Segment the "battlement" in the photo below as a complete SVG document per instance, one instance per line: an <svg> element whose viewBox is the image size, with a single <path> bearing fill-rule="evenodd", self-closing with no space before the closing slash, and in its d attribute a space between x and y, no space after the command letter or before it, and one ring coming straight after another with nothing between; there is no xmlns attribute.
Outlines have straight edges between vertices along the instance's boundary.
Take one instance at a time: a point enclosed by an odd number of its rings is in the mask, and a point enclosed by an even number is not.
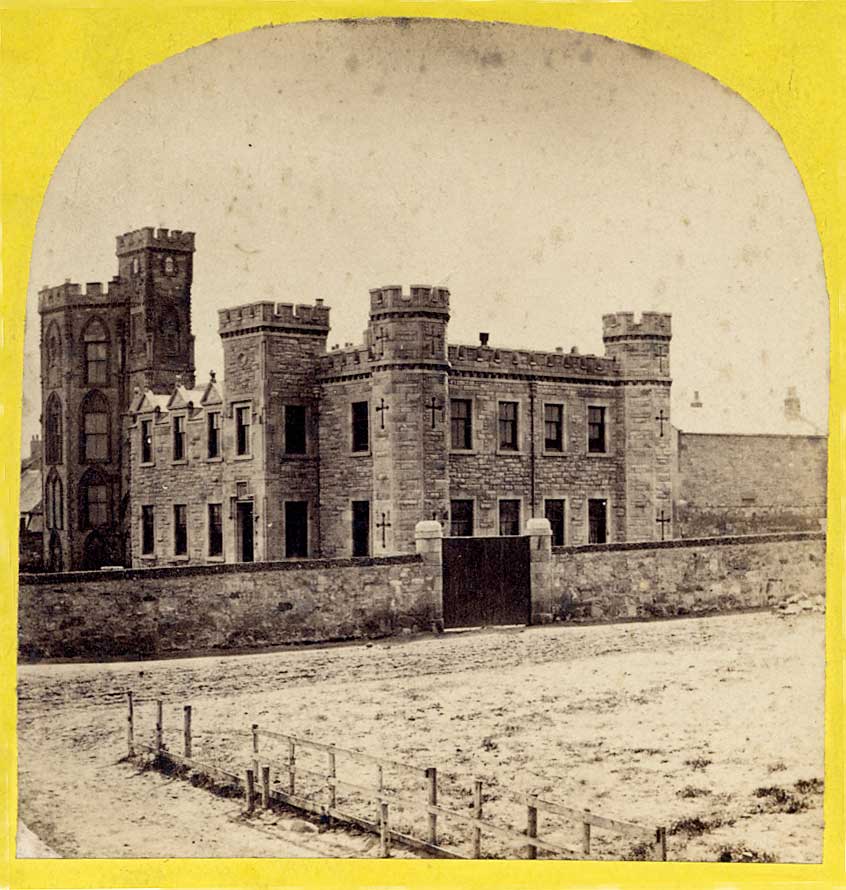
<svg viewBox="0 0 846 890"><path fill-rule="evenodd" d="M145 248L154 248L174 250L185 252L193 252L195 233L178 230L170 230L162 228L145 227L116 237L116 255L121 256Z"/></svg>
<svg viewBox="0 0 846 890"><path fill-rule="evenodd" d="M64 284L52 287L45 287L40 290L38 304L39 312L44 312L70 305L90 304L92 305L114 303L116 297L120 298L124 296L120 279L114 278L104 286L103 282L88 282L83 288L80 284L67 281Z"/></svg>
<svg viewBox="0 0 846 890"><path fill-rule="evenodd" d="M336 347L330 351L320 356L319 363L320 373L325 376L331 376L347 374L356 374L368 370L373 357L368 347L361 345L353 345L342 348Z"/></svg>
<svg viewBox="0 0 846 890"><path fill-rule="evenodd" d="M408 291L404 291L401 285L379 287L370 290L371 315L385 311L414 309L419 310L435 310L439 312L448 314L450 293L448 288L425 285L411 285Z"/></svg>
<svg viewBox="0 0 846 890"><path fill-rule="evenodd" d="M529 350L499 349L483 346L448 345L448 356L450 363L457 369L495 370L501 373L532 373L560 375L567 374L588 374L612 377L619 376L619 367L615 359L591 355L581 355L577 353L547 352Z"/></svg>
<svg viewBox="0 0 846 890"><path fill-rule="evenodd" d="M603 340L630 336L637 337L652 336L667 338L671 337L671 315L667 313L647 312L642 313L639 320L635 320L635 314L629 311L603 315Z"/></svg>
<svg viewBox="0 0 846 890"><path fill-rule="evenodd" d="M329 332L329 307L324 306L322 300L318 299L314 305L265 302L260 302L219 310L219 334L228 334L248 330L259 326L266 327L299 328L313 332Z"/></svg>

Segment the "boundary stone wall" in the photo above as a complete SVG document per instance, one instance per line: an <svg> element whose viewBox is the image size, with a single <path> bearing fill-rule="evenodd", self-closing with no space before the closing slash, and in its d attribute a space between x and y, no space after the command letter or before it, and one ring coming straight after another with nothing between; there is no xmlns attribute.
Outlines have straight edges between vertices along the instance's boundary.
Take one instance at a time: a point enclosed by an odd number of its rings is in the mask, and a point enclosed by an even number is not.
<svg viewBox="0 0 846 890"><path fill-rule="evenodd" d="M818 531L758 535L553 548L547 596L552 620L606 620L703 614L780 605L806 598L821 606L825 592L825 534Z"/></svg>

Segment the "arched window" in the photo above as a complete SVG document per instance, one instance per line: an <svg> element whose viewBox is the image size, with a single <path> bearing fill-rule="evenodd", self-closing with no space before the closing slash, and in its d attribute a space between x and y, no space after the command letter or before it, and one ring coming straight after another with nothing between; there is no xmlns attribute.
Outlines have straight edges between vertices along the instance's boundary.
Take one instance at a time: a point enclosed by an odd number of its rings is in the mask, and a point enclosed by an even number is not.
<svg viewBox="0 0 846 890"><path fill-rule="evenodd" d="M47 529L64 529L64 496L62 480L53 468L48 475L45 490L45 518Z"/></svg>
<svg viewBox="0 0 846 890"><path fill-rule="evenodd" d="M48 369L56 366L60 363L61 357L61 337L58 324L54 321L50 326L45 340L47 364Z"/></svg>
<svg viewBox="0 0 846 890"><path fill-rule="evenodd" d="M63 555L61 541L57 532L53 530L50 535L49 542L49 549L47 570L50 572L59 572L63 571Z"/></svg>
<svg viewBox="0 0 846 890"><path fill-rule="evenodd" d="M164 270L165 274L170 275L174 275L176 270L175 267L175 262L173 256L167 256L164 261Z"/></svg>
<svg viewBox="0 0 846 890"><path fill-rule="evenodd" d="M63 412L61 399L54 393L48 398L45 411L45 462L49 465L61 464L63 452Z"/></svg>
<svg viewBox="0 0 846 890"><path fill-rule="evenodd" d="M178 313L173 309L169 309L164 311L160 319L160 323L159 328L161 337L162 347L165 354L171 355L175 354L179 351L180 343L180 325Z"/></svg>
<svg viewBox="0 0 846 890"><path fill-rule="evenodd" d="M88 324L83 333L84 358L85 362L85 379L87 384L103 384L107 382L108 376L109 341L107 330L102 322L95 317Z"/></svg>
<svg viewBox="0 0 846 890"><path fill-rule="evenodd" d="M80 526L83 530L108 526L111 521L111 510L109 484L105 476L97 470L89 469L82 478L79 491L80 507Z"/></svg>
<svg viewBox="0 0 846 890"><path fill-rule="evenodd" d="M133 275L138 275L140 271L140 260L138 257L134 257L132 260L131 270Z"/></svg>
<svg viewBox="0 0 846 890"><path fill-rule="evenodd" d="M107 462L110 458L110 418L109 403L103 394L98 391L93 391L86 396L81 406L80 445L80 458L82 462L100 461Z"/></svg>

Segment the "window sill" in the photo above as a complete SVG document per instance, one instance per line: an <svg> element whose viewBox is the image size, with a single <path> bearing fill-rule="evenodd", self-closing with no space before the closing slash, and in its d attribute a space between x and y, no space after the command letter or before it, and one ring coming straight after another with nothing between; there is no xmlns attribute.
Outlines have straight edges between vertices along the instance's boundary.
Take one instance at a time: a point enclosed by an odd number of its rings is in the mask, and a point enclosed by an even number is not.
<svg viewBox="0 0 846 890"><path fill-rule="evenodd" d="M478 450L474 448L467 449L459 448L451 448L449 453L452 455L467 455L469 456L478 454Z"/></svg>
<svg viewBox="0 0 846 890"><path fill-rule="evenodd" d="M523 456L526 452L521 449L509 449L497 448L496 452L498 455L513 456Z"/></svg>
<svg viewBox="0 0 846 890"><path fill-rule="evenodd" d="M588 451L585 455L589 458L602 458L613 457L612 453L607 451L603 452L592 452Z"/></svg>
<svg viewBox="0 0 846 890"><path fill-rule="evenodd" d="M239 461L246 461L254 459L252 454L244 454L242 455L234 455L232 460Z"/></svg>
<svg viewBox="0 0 846 890"><path fill-rule="evenodd" d="M223 463L223 459L222 455L217 457L206 457L206 463Z"/></svg>
<svg viewBox="0 0 846 890"><path fill-rule="evenodd" d="M218 556L207 556L207 563L224 563L226 558L222 555Z"/></svg>
<svg viewBox="0 0 846 890"><path fill-rule="evenodd" d="M369 449L364 451L350 451L349 454L352 457L367 457L371 456L371 452Z"/></svg>
<svg viewBox="0 0 846 890"><path fill-rule="evenodd" d="M568 452L562 448L550 449L545 448L541 451L544 456L557 457L567 456Z"/></svg>
<svg viewBox="0 0 846 890"><path fill-rule="evenodd" d="M148 561L153 561L157 559L156 553L150 553L148 554L141 554L140 559Z"/></svg>
<svg viewBox="0 0 846 890"><path fill-rule="evenodd" d="M173 460L171 461L171 465L187 465L189 460L185 459L179 459L177 460Z"/></svg>
<svg viewBox="0 0 846 890"><path fill-rule="evenodd" d="M142 468L151 468L156 466L155 462L149 461L151 462L140 462L139 466Z"/></svg>
<svg viewBox="0 0 846 890"><path fill-rule="evenodd" d="M186 562L190 560L190 556L187 554L174 554L172 557L173 560L179 562Z"/></svg>

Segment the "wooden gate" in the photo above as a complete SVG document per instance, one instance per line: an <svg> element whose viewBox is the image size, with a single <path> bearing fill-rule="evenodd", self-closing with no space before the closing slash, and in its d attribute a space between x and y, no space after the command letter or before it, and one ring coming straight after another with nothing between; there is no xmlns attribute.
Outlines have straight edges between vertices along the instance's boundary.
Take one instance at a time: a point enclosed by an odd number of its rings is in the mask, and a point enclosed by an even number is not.
<svg viewBox="0 0 846 890"><path fill-rule="evenodd" d="M529 624L531 616L531 594L529 537L510 537L444 538L443 543L443 601L444 625L448 628L487 625Z"/></svg>

